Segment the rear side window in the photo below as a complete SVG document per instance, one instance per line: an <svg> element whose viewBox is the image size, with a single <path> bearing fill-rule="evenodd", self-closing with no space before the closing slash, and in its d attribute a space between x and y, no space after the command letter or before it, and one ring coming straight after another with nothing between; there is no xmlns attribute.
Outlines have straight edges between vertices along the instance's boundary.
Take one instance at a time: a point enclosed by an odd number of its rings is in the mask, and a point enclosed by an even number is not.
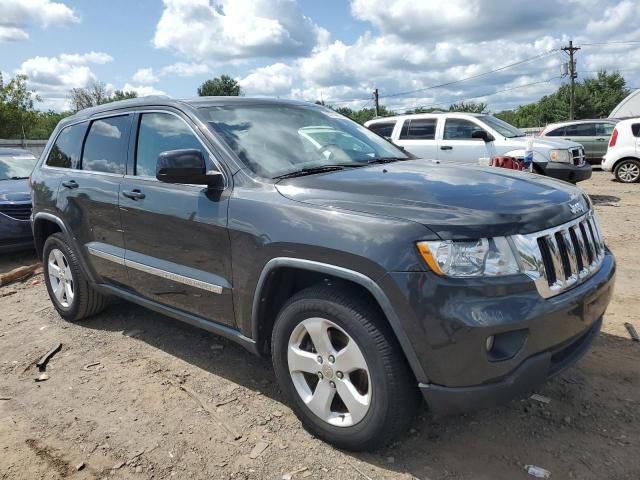
<svg viewBox="0 0 640 480"><path fill-rule="evenodd" d="M92 122L85 143L82 160L82 170L119 174L124 175L127 157L130 123L130 115L123 115L96 120Z"/></svg>
<svg viewBox="0 0 640 480"><path fill-rule="evenodd" d="M87 125L86 123L80 123L63 128L57 138L50 152L46 162L47 166L62 168L71 168L75 169L79 168L82 145Z"/></svg>
<svg viewBox="0 0 640 480"><path fill-rule="evenodd" d="M178 117L167 113L146 113L141 116L139 128L136 156L136 168L135 175L155 177L157 160L160 154L165 151L181 149L198 149L206 156L204 149L201 143L186 123Z"/></svg>
<svg viewBox="0 0 640 480"><path fill-rule="evenodd" d="M446 120L443 137L446 140L482 140L480 139L474 139L472 136L475 131L484 131L481 127L470 121L462 119L451 118Z"/></svg>
<svg viewBox="0 0 640 480"><path fill-rule="evenodd" d="M580 124L570 125L566 127L566 131L565 136L596 136L596 131L595 124L591 123L592 124Z"/></svg>
<svg viewBox="0 0 640 480"><path fill-rule="evenodd" d="M406 120L400 134L400 139L411 139L415 140L419 139L426 140L434 140L437 122L437 119L412 119L410 120Z"/></svg>
<svg viewBox="0 0 640 480"><path fill-rule="evenodd" d="M611 136L615 125L610 123L599 123L597 124L596 125L596 135L599 136L604 136L608 137Z"/></svg>
<svg viewBox="0 0 640 480"><path fill-rule="evenodd" d="M636 124L632 124L631 129L632 127L632 132L635 137L640 137L640 123Z"/></svg>
<svg viewBox="0 0 640 480"><path fill-rule="evenodd" d="M390 122L379 122L369 125L369 129L375 133L383 137L390 138L392 135L395 125L395 121Z"/></svg>
<svg viewBox="0 0 640 480"><path fill-rule="evenodd" d="M564 136L565 134L566 127L562 127L551 130L543 135L547 136Z"/></svg>

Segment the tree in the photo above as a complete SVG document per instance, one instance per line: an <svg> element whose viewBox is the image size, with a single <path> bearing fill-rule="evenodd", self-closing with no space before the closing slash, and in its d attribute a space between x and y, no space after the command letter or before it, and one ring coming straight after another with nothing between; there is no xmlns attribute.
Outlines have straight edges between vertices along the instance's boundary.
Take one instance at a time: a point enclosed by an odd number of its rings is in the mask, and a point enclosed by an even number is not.
<svg viewBox="0 0 640 480"><path fill-rule="evenodd" d="M92 81L87 87L71 89L70 94L71 105L73 111L78 111L87 108L124 99L136 98L138 93L131 91L127 91L117 90L111 93L105 84L100 81Z"/></svg>
<svg viewBox="0 0 640 480"><path fill-rule="evenodd" d="M462 101L457 103L450 105L449 110L451 112L456 112L479 113L483 113L487 108L487 103L470 101L468 102Z"/></svg>
<svg viewBox="0 0 640 480"><path fill-rule="evenodd" d="M363 124L368 121L376 117L374 108L368 108L357 110L353 110L348 107L337 107L339 108L329 107L337 112L361 124ZM394 112L389 110L384 106L379 106L379 116L387 116L395 114Z"/></svg>
<svg viewBox="0 0 640 480"><path fill-rule="evenodd" d="M34 91L28 90L26 82L28 78L24 75L17 75L5 83L0 72L0 138L25 138L36 115L34 108L34 103L41 100Z"/></svg>
<svg viewBox="0 0 640 480"><path fill-rule="evenodd" d="M242 95L242 89L236 80L229 76L224 74L219 77L205 81L198 89L197 92L199 96L238 96Z"/></svg>

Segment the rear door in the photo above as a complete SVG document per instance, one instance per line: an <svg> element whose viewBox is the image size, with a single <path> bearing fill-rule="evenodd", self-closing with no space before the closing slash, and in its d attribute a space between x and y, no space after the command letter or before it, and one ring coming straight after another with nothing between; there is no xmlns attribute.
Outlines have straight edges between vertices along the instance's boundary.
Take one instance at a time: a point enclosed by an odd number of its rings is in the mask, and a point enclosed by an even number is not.
<svg viewBox="0 0 640 480"><path fill-rule="evenodd" d="M596 123L596 135L593 142L593 159L595 163L599 163L606 153L607 152L608 144L614 128L615 128L615 124L606 122Z"/></svg>
<svg viewBox="0 0 640 480"><path fill-rule="evenodd" d="M398 139L395 143L403 147L408 151L421 158L434 160L438 158L437 149L436 130L438 118L408 118L403 120Z"/></svg>
<svg viewBox="0 0 640 480"><path fill-rule="evenodd" d="M442 132L442 139L438 141L438 147L437 154L441 163L457 165L471 165L476 166L480 165L480 159L486 159L492 156L487 143L482 139L477 139L472 137L474 132L484 130L481 126L467 119L459 118L446 118Z"/></svg>
<svg viewBox="0 0 640 480"><path fill-rule="evenodd" d="M130 281L130 288L138 294L161 304L194 314L200 317L231 325L235 324L232 303L230 243L227 227L227 214L230 185L223 191L212 191L201 185L164 184L155 178L156 162L161 152L178 149L193 148L201 150L211 167L215 168L212 154L197 136L196 129L187 118L175 113L155 111L138 113L135 123L137 134L131 145L132 171L124 180L121 191L120 202L126 248L125 259Z"/></svg>
<svg viewBox="0 0 640 480"><path fill-rule="evenodd" d="M124 252L124 242L118 205L119 191L125 173L132 114L121 114L102 118L97 118L70 131L74 141L82 152L80 161L66 170L58 191L58 205L77 243L100 282L116 284L127 284L126 271L123 264ZM57 155L55 145L50 154ZM86 130L86 137L82 140Z"/></svg>
<svg viewBox="0 0 640 480"><path fill-rule="evenodd" d="M595 143L596 133L596 123L578 123L580 124L567 125L565 132L565 139L573 141L583 145L588 162L591 161L595 158L597 158Z"/></svg>
<svg viewBox="0 0 640 480"><path fill-rule="evenodd" d="M393 140L393 133L396 123L395 119L394 120L386 121L377 122L370 124L368 128L375 133L391 141Z"/></svg>

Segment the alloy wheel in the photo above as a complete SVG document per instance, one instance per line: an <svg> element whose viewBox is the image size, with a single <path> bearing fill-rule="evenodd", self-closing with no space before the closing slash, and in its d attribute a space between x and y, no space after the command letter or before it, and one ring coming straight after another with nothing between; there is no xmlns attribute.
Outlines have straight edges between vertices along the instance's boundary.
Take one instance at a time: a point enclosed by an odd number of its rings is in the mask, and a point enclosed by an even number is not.
<svg viewBox="0 0 640 480"><path fill-rule="evenodd" d="M63 252L57 248L53 248L50 252L48 258L48 275L51 289L55 296L57 302L64 308L68 308L72 305L74 297L74 284L73 277L69 263Z"/></svg>
<svg viewBox="0 0 640 480"><path fill-rule="evenodd" d="M297 393L308 408L318 417L329 424L340 427L348 427L356 424L364 418L371 406L372 388L368 365L357 343L345 331L332 321L324 318L309 318L298 324L290 335L287 355L289 372Z"/></svg>
<svg viewBox="0 0 640 480"><path fill-rule="evenodd" d="M632 183L638 180L640 176L640 167L635 163L628 162L623 164L619 167L617 172L620 179L621 179L625 182Z"/></svg>

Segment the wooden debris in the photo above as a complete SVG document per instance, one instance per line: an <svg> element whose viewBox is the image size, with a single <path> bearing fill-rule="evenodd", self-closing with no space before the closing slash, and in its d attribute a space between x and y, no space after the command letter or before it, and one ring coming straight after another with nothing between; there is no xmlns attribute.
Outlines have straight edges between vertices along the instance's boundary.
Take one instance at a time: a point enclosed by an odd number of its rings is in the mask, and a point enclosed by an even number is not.
<svg viewBox="0 0 640 480"><path fill-rule="evenodd" d="M627 322L624 325L627 330L633 341L638 342L640 342L640 337L638 333L633 325Z"/></svg>
<svg viewBox="0 0 640 480"><path fill-rule="evenodd" d="M237 397L233 397L217 402L215 406L218 407L225 405L238 400Z"/></svg>
<svg viewBox="0 0 640 480"><path fill-rule="evenodd" d="M0 401L7 401L12 399L12 397L8 396L0 396Z"/></svg>
<svg viewBox="0 0 640 480"><path fill-rule="evenodd" d="M92 362L82 367L82 370L86 371L90 371L97 370L92 368L93 367L95 367L101 365L101 362Z"/></svg>
<svg viewBox="0 0 640 480"><path fill-rule="evenodd" d="M12 291L4 292L0 293L0 298L2 298L13 295L17 293L17 291L13 290Z"/></svg>
<svg viewBox="0 0 640 480"><path fill-rule="evenodd" d="M40 370L44 370L45 367L48 362L53 355L61 350L62 344L58 343L50 350L44 355L41 358L36 364L36 365Z"/></svg>
<svg viewBox="0 0 640 480"><path fill-rule="evenodd" d="M42 265L39 263L31 265L18 267L6 273L0 274L0 286L3 286L13 282L25 280L38 273L42 273Z"/></svg>
<svg viewBox="0 0 640 480"><path fill-rule="evenodd" d="M249 458L254 459L255 459L262 455L262 454L270 445L270 443L261 441L259 443L258 441L249 455Z"/></svg>
<svg viewBox="0 0 640 480"><path fill-rule="evenodd" d="M42 372L35 380L37 382L42 382L48 380L49 378L48 374L46 372Z"/></svg>

